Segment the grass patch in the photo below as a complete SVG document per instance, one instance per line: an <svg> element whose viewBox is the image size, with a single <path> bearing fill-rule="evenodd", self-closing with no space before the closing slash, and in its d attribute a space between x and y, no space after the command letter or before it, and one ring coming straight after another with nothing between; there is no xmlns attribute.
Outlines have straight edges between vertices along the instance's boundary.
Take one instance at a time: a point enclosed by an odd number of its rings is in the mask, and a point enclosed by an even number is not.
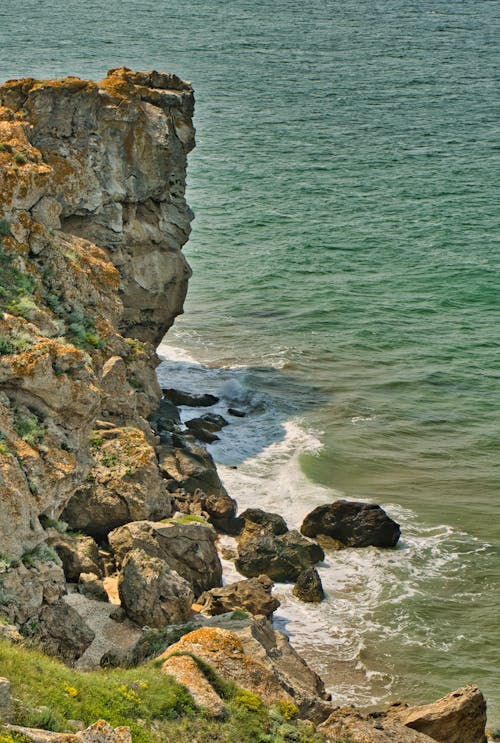
<svg viewBox="0 0 500 743"><path fill-rule="evenodd" d="M201 516L193 514L186 514L176 517L170 517L162 520L163 522L168 523L178 523L182 524L195 523L199 523L208 524L207 520Z"/></svg>
<svg viewBox="0 0 500 743"><path fill-rule="evenodd" d="M44 438L45 432L45 428L41 426L37 418L34 414L27 412L22 412L18 410L14 416L14 429L19 436L31 446L35 446Z"/></svg>
<svg viewBox="0 0 500 743"><path fill-rule="evenodd" d="M33 301L32 296L36 287L36 279L32 276L22 271L16 266L13 255L2 249L0 252L0 310L6 310L14 314L25 316L23 313L27 313L36 306Z"/></svg>

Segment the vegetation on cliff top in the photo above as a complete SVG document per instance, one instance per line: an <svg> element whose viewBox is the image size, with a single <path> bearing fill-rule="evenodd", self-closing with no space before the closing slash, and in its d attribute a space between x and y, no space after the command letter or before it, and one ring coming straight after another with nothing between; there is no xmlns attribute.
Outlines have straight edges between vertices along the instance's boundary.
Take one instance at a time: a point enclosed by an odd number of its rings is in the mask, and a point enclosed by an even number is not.
<svg viewBox="0 0 500 743"><path fill-rule="evenodd" d="M197 708L187 690L171 677L160 672L159 664L153 661L133 669L106 669L90 672L81 672L68 667L36 650L0 640L0 674L10 679L14 708L14 723L22 726L39 727L60 732L72 731L71 721L79 720L87 727L102 717L114 726L125 725L130 727L134 743L160 743L166 740L195 743L209 740L229 743L236 740L242 743L321 743L325 739L316 733L310 723L292 720L293 714L286 706L268 708L254 695L222 681L218 685L218 690L223 695L228 714L225 721L214 721Z"/></svg>

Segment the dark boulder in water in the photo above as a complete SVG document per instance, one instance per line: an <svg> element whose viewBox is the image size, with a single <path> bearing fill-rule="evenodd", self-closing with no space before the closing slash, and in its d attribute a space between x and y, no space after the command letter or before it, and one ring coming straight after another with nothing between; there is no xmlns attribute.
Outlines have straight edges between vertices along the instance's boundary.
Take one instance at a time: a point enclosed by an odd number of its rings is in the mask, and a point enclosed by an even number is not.
<svg viewBox="0 0 500 743"><path fill-rule="evenodd" d="M321 534L338 540L347 546L354 547L365 547L369 546L384 547L394 547L400 536L400 525L391 519L379 505L353 501L339 500L333 503L318 507L306 516L301 527L302 534L311 538Z"/></svg>
<svg viewBox="0 0 500 743"><path fill-rule="evenodd" d="M324 598L324 593L321 580L317 570L311 567L301 572L293 589L293 594L302 601L310 603L320 603Z"/></svg>
<svg viewBox="0 0 500 743"><path fill-rule="evenodd" d="M298 531L293 530L281 535L269 535L253 540L240 550L236 565L238 571L247 577L255 577L264 573L274 581L295 581L303 570L324 559L324 553L320 546L302 537Z"/></svg>
<svg viewBox="0 0 500 743"><path fill-rule="evenodd" d="M175 405L181 405L193 407L209 407L215 404L219 401L219 398L213 395L207 393L203 394L197 394L171 388L162 390L163 394Z"/></svg>
<svg viewBox="0 0 500 743"><path fill-rule="evenodd" d="M246 412L243 411L238 409L232 408L228 408L227 413L228 411L228 414L234 417L239 417L241 418L246 417Z"/></svg>
<svg viewBox="0 0 500 743"><path fill-rule="evenodd" d="M238 519L242 527L238 542L240 549L255 540L268 535L278 535L285 534L288 530L286 523L282 516L278 514L267 512L257 508L249 508L239 515Z"/></svg>

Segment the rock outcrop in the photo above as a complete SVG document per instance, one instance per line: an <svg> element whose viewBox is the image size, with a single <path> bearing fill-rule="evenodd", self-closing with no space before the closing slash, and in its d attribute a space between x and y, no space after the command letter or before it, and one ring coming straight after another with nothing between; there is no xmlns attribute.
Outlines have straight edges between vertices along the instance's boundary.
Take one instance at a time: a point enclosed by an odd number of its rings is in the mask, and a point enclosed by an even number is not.
<svg viewBox="0 0 500 743"><path fill-rule="evenodd" d="M486 743L485 729L486 723L486 701L480 690L475 686L470 685L457 690L436 701L426 705L417 706L395 705L388 710L388 717L400 722L406 726L426 735L441 743Z"/></svg>
<svg viewBox="0 0 500 743"><path fill-rule="evenodd" d="M214 588L202 594L197 601L201 611L210 616L219 615L233 610L240 609L254 615L262 615L269 617L280 605L280 601L271 595L271 591L274 584L268 576L262 575L255 578L236 582L220 588Z"/></svg>
<svg viewBox="0 0 500 743"><path fill-rule="evenodd" d="M239 552L239 556L235 563L238 571L247 577L254 577L264 573L275 581L295 581L301 572L324 559L324 552L319 545L302 537L297 531L293 530L277 536L271 535L261 537L247 543Z"/></svg>

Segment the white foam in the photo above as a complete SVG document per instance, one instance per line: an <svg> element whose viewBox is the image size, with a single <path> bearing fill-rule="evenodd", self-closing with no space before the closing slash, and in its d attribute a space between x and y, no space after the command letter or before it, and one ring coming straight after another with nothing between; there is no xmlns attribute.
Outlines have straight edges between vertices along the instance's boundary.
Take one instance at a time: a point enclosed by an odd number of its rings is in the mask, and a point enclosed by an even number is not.
<svg viewBox="0 0 500 743"><path fill-rule="evenodd" d="M397 504L382 504L383 508L401 524L403 537L396 550L348 549L329 553L318 568L327 598L318 606L304 605L291 594L292 585L278 584L273 590L282 603L275 615L275 625L290 635L294 645L323 677L336 702L369 705L389 699L392 680L380 665L377 650L379 643L393 641L403 647L432 647L444 652L451 650L459 638L422 622L425 631L419 632L418 604L433 599L429 592L434 590L437 597L447 589L452 601L472 600L463 578L464 560L475 560L485 546L445 525L430 528L420 523L414 512ZM300 457L305 453L313 454L321 450L320 435L307 429L301 417L284 415L283 400L259 389L246 367L213 368L200 365L181 349L163 344L159 351L168 359L159 368L160 381L168 380L168 385L191 391L210 392L220 397L220 402L210 409L225 415L230 424L219 433L220 440L209 447L218 464L219 472L228 491L237 500L240 511L252 506L283 514L290 528L298 528L305 515L316 506L342 497L342 493L309 481L300 467ZM224 580L230 582L241 578L231 561L224 561ZM234 418L227 415L227 408L238 404L247 411L246 418ZM353 424L368 422L372 417L358 416L352 419ZM182 412L184 417L196 415L196 411L190 408Z"/></svg>

